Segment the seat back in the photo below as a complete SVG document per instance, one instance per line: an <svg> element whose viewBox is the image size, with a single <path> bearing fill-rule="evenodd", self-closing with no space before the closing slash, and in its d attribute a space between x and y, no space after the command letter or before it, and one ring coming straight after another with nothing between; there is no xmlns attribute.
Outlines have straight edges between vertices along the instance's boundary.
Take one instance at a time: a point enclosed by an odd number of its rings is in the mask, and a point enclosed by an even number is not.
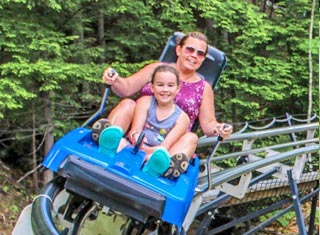
<svg viewBox="0 0 320 235"><path fill-rule="evenodd" d="M220 76L226 65L226 61L227 61L225 53L211 46L208 47L208 52L205 59L203 63L197 72L201 74L211 85L213 90L215 89L220 79ZM177 57L175 49L177 44L184 35L184 34L180 32L176 32L171 36L170 36L168 41L158 61L170 63L176 63Z"/></svg>
<svg viewBox="0 0 320 235"><path fill-rule="evenodd" d="M226 65L227 60L225 53L209 45L208 52L204 61L200 67L197 72L201 74L212 87L214 91L220 79L220 76ZM184 35L184 34L180 32L176 32L171 36L170 36L168 41L158 61L170 63L175 63L177 59L176 51L175 49L177 44ZM197 119L194 125L193 124L192 131L195 133L199 126L199 122Z"/></svg>

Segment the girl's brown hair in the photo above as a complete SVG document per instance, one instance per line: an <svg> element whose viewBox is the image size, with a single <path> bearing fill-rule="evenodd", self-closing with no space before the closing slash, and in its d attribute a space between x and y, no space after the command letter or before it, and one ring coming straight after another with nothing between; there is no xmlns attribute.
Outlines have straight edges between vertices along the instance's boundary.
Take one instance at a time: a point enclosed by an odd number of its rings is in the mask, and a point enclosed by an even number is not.
<svg viewBox="0 0 320 235"><path fill-rule="evenodd" d="M151 81L152 85L154 82L154 78L156 74L156 73L161 72L169 72L173 73L176 77L177 85L179 85L179 72L173 67L167 64L163 64L158 66L154 69L154 70L151 77Z"/></svg>

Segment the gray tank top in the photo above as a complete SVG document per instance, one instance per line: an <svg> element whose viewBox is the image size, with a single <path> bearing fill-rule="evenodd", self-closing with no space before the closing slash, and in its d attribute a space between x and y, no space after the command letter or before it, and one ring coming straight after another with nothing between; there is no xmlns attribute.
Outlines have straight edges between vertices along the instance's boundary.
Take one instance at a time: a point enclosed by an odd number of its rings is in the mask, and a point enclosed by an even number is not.
<svg viewBox="0 0 320 235"><path fill-rule="evenodd" d="M181 114L183 112L181 108L179 106L175 105L175 109L174 111L170 116L163 120L159 121L156 116L156 111L157 103L156 99L152 96L152 98L150 106L147 112L147 117L145 125L143 131L148 142L147 145L152 146L157 146L161 144L165 138L167 134L174 126L175 125L178 118Z"/></svg>

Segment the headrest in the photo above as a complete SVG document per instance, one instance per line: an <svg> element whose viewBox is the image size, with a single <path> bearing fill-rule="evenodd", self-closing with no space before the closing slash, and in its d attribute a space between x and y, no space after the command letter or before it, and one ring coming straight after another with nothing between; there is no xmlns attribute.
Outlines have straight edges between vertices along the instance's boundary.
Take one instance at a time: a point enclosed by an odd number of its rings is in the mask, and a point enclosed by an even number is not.
<svg viewBox="0 0 320 235"><path fill-rule="evenodd" d="M211 85L214 90L219 81L220 76L226 65L226 61L227 61L225 53L209 45L207 54L205 59L203 63L197 72L201 74ZM180 40L185 34L180 32L176 32L171 36L170 36L168 41L159 59L160 62L175 63L177 59L175 48L177 44Z"/></svg>

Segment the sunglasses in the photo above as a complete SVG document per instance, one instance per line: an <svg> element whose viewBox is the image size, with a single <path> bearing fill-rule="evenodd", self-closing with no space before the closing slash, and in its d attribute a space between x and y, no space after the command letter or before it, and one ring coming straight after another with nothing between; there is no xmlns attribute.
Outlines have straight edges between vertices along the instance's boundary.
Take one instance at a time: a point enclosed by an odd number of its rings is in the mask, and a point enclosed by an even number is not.
<svg viewBox="0 0 320 235"><path fill-rule="evenodd" d="M188 54L194 54L192 53L196 52L196 54L199 59L203 59L206 55L206 52L201 50L197 50L194 48L190 46L186 46L185 49L185 53Z"/></svg>

